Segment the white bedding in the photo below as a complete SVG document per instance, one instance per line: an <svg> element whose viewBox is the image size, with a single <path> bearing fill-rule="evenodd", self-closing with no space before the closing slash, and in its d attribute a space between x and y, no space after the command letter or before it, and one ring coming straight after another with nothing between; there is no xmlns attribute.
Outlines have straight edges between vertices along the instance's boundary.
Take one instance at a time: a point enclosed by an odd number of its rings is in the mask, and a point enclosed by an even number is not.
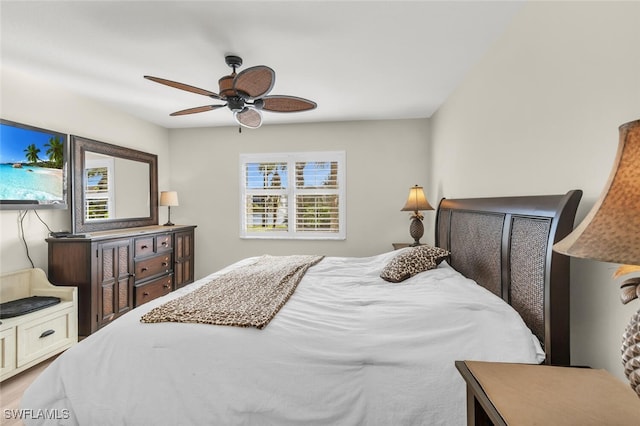
<svg viewBox="0 0 640 426"><path fill-rule="evenodd" d="M444 262L436 269L416 275L403 283L388 283L378 277L385 263L400 252L396 251L365 258L327 257L309 270L290 299L265 329L178 323L145 324L138 321L143 313L208 281L211 276L136 309L72 347L51 364L24 394L21 408L29 410L47 409L69 419L54 420L51 424L114 425L464 425L466 416L465 385L454 366L454 361L467 359L535 363L545 359L539 344L515 311L499 298L462 276ZM252 262L252 257L225 268L212 276ZM36 419L25 424L46 424L46 419Z"/></svg>

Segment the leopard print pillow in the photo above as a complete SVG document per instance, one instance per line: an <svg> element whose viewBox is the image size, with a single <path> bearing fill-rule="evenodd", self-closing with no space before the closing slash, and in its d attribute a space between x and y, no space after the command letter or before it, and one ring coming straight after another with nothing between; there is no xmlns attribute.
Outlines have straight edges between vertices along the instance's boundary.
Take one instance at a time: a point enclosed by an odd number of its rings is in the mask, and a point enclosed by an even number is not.
<svg viewBox="0 0 640 426"><path fill-rule="evenodd" d="M380 277L387 281L397 283L405 280L421 272L436 268L439 263L448 257L450 253L446 250L436 247L425 245L413 247L398 255L388 262L381 273Z"/></svg>

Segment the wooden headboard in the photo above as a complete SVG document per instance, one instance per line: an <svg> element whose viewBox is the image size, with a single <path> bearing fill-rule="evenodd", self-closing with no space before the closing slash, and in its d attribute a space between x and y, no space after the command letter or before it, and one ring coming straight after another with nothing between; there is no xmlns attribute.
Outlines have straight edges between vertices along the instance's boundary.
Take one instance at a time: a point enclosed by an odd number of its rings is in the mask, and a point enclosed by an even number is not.
<svg viewBox="0 0 640 426"><path fill-rule="evenodd" d="M563 195L462 199L442 199L439 205L436 218L435 244L451 252L450 263L452 267L502 298L513 306L542 344L546 354L545 364L566 365L570 364L569 269L569 258L553 251L551 246L572 231L577 207L582 195L582 190L572 190Z"/></svg>

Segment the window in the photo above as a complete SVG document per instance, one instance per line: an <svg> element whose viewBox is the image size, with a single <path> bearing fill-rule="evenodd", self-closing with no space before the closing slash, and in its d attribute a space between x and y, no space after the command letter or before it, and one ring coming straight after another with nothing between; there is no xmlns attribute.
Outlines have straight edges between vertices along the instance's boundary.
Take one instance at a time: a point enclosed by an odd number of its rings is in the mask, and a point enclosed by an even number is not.
<svg viewBox="0 0 640 426"><path fill-rule="evenodd" d="M248 154L240 155L241 171L241 237L246 238L335 239L344 239L346 235L345 224L345 152L316 152L312 153Z"/></svg>
<svg viewBox="0 0 640 426"><path fill-rule="evenodd" d="M107 160L91 160L87 159L85 166L84 187L86 188L85 195L85 220L89 221L94 220L101 220L113 218L114 203L113 198L114 191L112 181L113 171L113 159Z"/></svg>

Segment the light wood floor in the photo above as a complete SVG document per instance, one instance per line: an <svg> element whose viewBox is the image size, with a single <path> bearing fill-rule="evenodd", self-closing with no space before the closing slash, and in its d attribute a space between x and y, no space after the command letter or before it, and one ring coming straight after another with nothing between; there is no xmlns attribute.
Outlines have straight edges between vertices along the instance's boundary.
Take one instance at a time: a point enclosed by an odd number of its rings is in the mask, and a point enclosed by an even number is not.
<svg viewBox="0 0 640 426"><path fill-rule="evenodd" d="M23 426L23 421L12 418L8 419L5 410L19 409L21 399L24 392L27 388L36 378L56 357L53 357L45 361L28 369L21 373L0 383L0 403L2 410L0 413L0 425L5 426Z"/></svg>

